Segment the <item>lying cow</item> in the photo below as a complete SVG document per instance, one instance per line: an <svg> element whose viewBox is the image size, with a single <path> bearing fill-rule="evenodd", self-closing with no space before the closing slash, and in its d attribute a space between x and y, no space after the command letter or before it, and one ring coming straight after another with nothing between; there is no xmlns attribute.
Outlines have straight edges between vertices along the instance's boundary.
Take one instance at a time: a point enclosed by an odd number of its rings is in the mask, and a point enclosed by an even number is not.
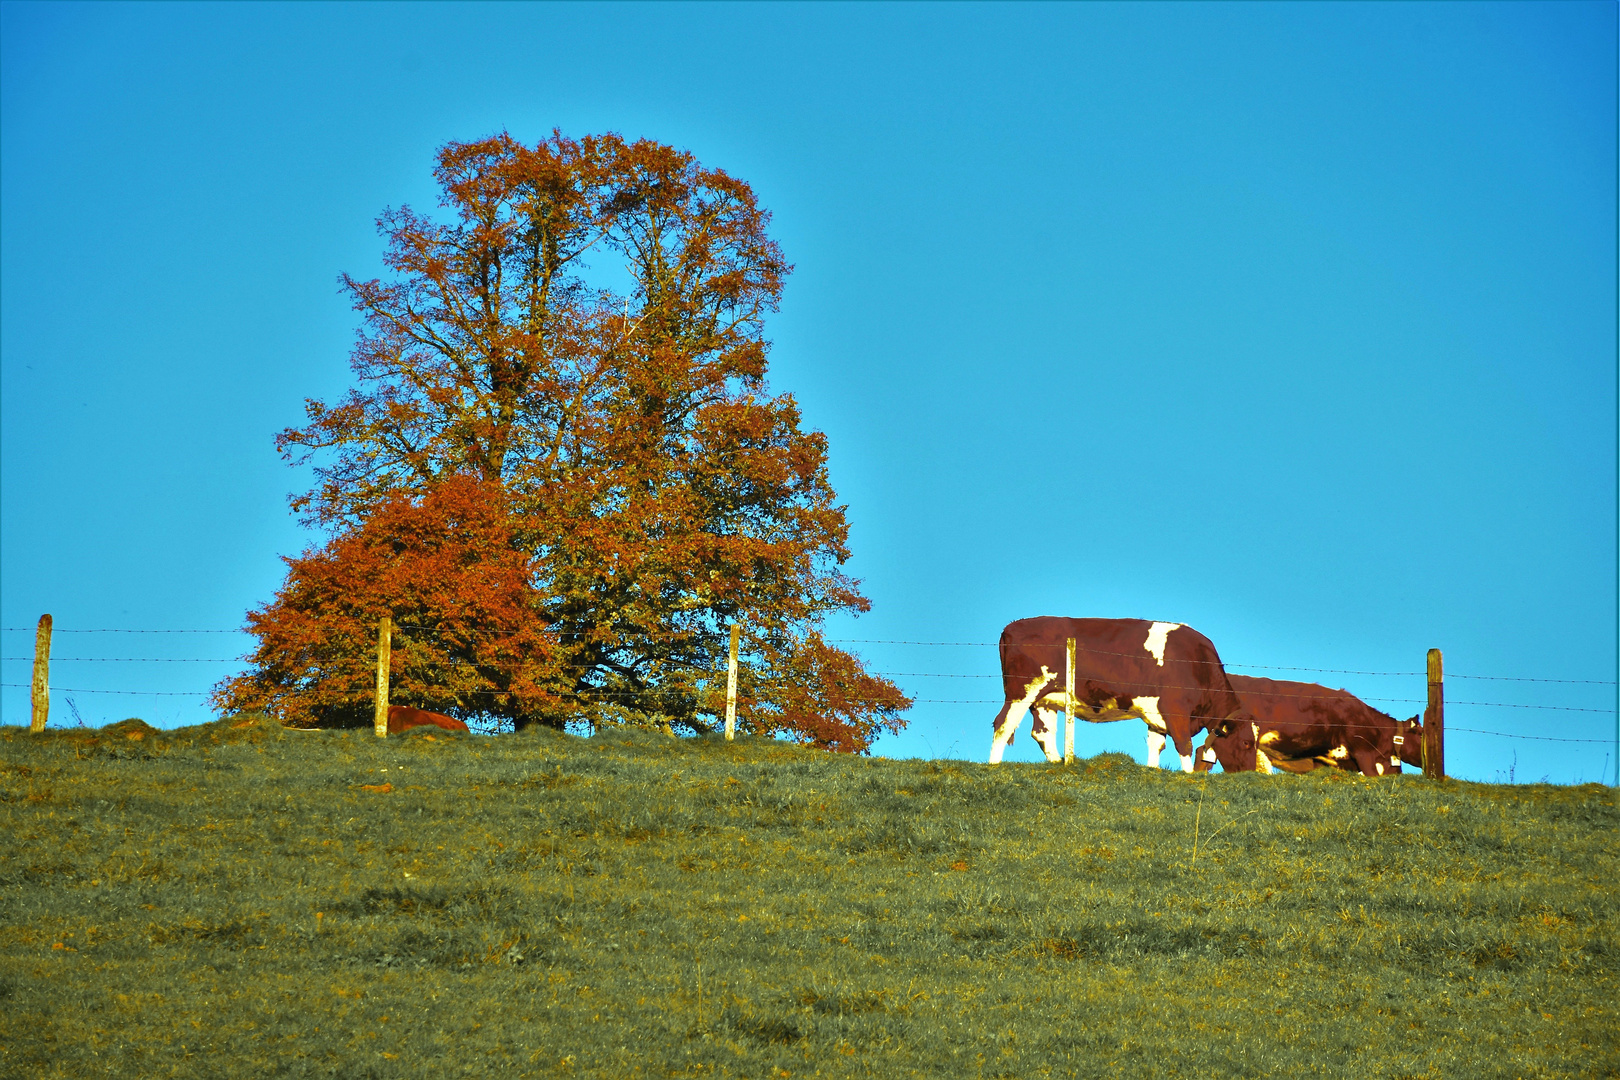
<svg viewBox="0 0 1620 1080"><path fill-rule="evenodd" d="M1321 764L1356 770L1369 777L1400 771L1402 762L1422 767L1422 727L1417 717L1401 722L1369 706L1345 690L1335 690L1317 684L1232 675L1228 679L1254 720L1251 732L1232 730L1210 734L1197 767L1208 770L1218 760L1227 771L1306 772Z"/></svg>
<svg viewBox="0 0 1620 1080"><path fill-rule="evenodd" d="M1194 771L1192 737L1203 729L1225 730L1234 722L1250 723L1237 693L1232 690L1213 644L1197 631L1180 624L1129 619L1081 619L1042 617L1015 621L1001 632L1000 650L1005 702L995 718L990 763L999 764L1025 714L1033 710L1032 733L1049 761L1060 760L1056 744L1057 719L1067 702L1065 687L1066 639L1075 639L1074 715L1092 723L1137 718L1147 722L1148 765L1156 768L1167 737L1174 743L1184 772Z"/></svg>
<svg viewBox="0 0 1620 1080"><path fill-rule="evenodd" d="M427 726L435 726L448 731L468 733L468 728L463 722L443 714L401 705L389 705L387 729L389 734L397 734L416 727Z"/></svg>

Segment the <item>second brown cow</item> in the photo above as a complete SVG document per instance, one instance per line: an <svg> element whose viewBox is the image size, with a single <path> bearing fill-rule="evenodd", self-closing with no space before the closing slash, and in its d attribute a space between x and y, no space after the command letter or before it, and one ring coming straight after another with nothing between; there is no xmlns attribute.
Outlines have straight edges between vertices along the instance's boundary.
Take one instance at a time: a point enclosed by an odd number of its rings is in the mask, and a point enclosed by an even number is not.
<svg viewBox="0 0 1620 1080"><path fill-rule="evenodd" d="M1321 764L1356 770L1369 777L1401 772L1402 762L1421 767L1422 726L1417 716L1402 722L1374 708L1348 692L1310 683L1231 675L1228 679L1254 721L1250 732L1234 728L1210 734L1197 762L1200 770L1211 768L1218 761L1226 771L1306 772Z"/></svg>

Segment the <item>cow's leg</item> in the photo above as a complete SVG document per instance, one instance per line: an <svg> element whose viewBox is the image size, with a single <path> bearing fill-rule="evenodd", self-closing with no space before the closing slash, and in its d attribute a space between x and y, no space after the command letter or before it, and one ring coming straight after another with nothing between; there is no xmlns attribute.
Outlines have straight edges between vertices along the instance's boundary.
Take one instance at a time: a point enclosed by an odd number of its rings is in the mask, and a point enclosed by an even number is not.
<svg viewBox="0 0 1620 1080"><path fill-rule="evenodd" d="M1156 770L1158 766L1158 751L1162 751L1165 746L1165 738L1162 733L1156 732L1150 727L1147 731L1147 768Z"/></svg>
<svg viewBox="0 0 1620 1080"><path fill-rule="evenodd" d="M1180 760L1182 772L1194 773L1194 758L1190 717L1173 712L1162 720L1170 739L1174 744Z"/></svg>
<svg viewBox="0 0 1620 1080"><path fill-rule="evenodd" d="M1373 747L1362 745L1354 748L1351 753L1362 775L1370 777L1382 776L1389 771L1386 756L1378 753Z"/></svg>
<svg viewBox="0 0 1620 1080"><path fill-rule="evenodd" d="M1149 768L1159 767L1159 755L1166 742L1166 734L1174 743L1181 762L1182 771L1189 773L1194 772L1194 760L1190 722L1187 716L1173 713L1167 718L1159 709L1159 697L1140 697L1135 699L1134 704L1140 711L1149 728L1148 742Z"/></svg>
<svg viewBox="0 0 1620 1080"><path fill-rule="evenodd" d="M991 764L999 764L1019 725L1034 703L1052 680L1054 674L1043 665L1039 676L1031 680L1020 697L1006 701L997 716L989 762Z"/></svg>
<svg viewBox="0 0 1620 1080"><path fill-rule="evenodd" d="M1148 727L1147 739L1147 764L1149 768L1158 768L1161 752L1166 743L1164 723L1157 706L1159 697L1138 697L1130 703L1134 709L1138 710Z"/></svg>
<svg viewBox="0 0 1620 1080"><path fill-rule="evenodd" d="M1020 717L1009 722L1009 715L1015 703L1007 700L1002 706L993 723L993 737L989 760L989 764L999 764L1002 760L1006 748L1013 740Z"/></svg>
<svg viewBox="0 0 1620 1080"><path fill-rule="evenodd" d="M1037 706L1033 710L1032 734L1042 749L1049 763L1061 760L1057 747L1057 714L1054 710Z"/></svg>

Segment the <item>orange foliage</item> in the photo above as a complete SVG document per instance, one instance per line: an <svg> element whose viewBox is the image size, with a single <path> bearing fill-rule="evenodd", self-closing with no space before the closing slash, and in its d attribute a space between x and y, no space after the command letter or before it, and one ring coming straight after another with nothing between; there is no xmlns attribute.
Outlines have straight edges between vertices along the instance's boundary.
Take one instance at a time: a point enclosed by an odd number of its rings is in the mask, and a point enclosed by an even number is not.
<svg viewBox="0 0 1620 1080"><path fill-rule="evenodd" d="M861 752L880 729L897 730L909 699L818 633L827 613L868 609L857 583L842 573L849 526L827 478L825 436L803 430L793 397L768 391L764 316L776 308L787 266L748 185L669 146L608 135L572 140L558 134L529 148L504 135L442 148L435 172L449 224L402 207L381 216L389 280L342 279L364 321L350 361L359 384L339 403L308 402L308 424L277 437L289 460L313 464L317 484L293 505L333 535L324 547L289 562L288 581L273 602L251 616L255 670L219 688L221 705L272 709L291 723L359 723L368 715L376 622L386 612L396 619L395 699L455 716L559 725L570 719L710 729L722 709L727 624L745 625L741 727ZM592 285L584 264L592 256L628 266L629 280L618 292Z"/></svg>
<svg viewBox="0 0 1620 1080"><path fill-rule="evenodd" d="M418 502L400 494L379 507L362 526L339 535L321 549L290 560L287 581L271 604L248 615L248 628L260 641L250 658L255 670L224 685L216 696L223 709L267 711L296 726L368 725L373 722L377 625L385 613L397 623L391 659L390 699L437 711L541 719L558 713L562 650L538 614L537 596L529 583L531 558L514 546L511 522L498 491L467 477L450 477Z"/></svg>

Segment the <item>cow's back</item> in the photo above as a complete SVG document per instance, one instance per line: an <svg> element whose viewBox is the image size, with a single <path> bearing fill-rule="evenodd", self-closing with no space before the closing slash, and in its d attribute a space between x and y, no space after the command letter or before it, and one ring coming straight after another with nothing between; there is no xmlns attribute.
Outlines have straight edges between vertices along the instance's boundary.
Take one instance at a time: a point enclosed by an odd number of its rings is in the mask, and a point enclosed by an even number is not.
<svg viewBox="0 0 1620 1080"><path fill-rule="evenodd" d="M1232 674L1228 676L1230 684L1262 729L1288 730L1315 722L1314 713L1318 713L1329 702L1324 697L1342 693L1317 684Z"/></svg>
<svg viewBox="0 0 1620 1080"><path fill-rule="evenodd" d="M1076 643L1075 667L1077 687L1088 682L1120 688L1121 694L1167 696L1185 700L1191 710L1203 715L1226 718L1243 707L1227 678L1215 646L1205 635L1186 625L1133 619L1068 618L1047 616L1018 620L1007 625L1001 634L1000 649L1005 689L1009 697L1017 696L1045 668L1061 688L1066 659L1066 641L1072 637Z"/></svg>
<svg viewBox="0 0 1620 1080"><path fill-rule="evenodd" d="M1397 725L1395 719L1375 709L1346 690L1337 690L1317 684L1231 674L1230 683L1242 700L1245 709L1254 716L1261 732L1278 732L1303 751L1319 743L1323 746L1339 746L1355 742L1389 752Z"/></svg>

